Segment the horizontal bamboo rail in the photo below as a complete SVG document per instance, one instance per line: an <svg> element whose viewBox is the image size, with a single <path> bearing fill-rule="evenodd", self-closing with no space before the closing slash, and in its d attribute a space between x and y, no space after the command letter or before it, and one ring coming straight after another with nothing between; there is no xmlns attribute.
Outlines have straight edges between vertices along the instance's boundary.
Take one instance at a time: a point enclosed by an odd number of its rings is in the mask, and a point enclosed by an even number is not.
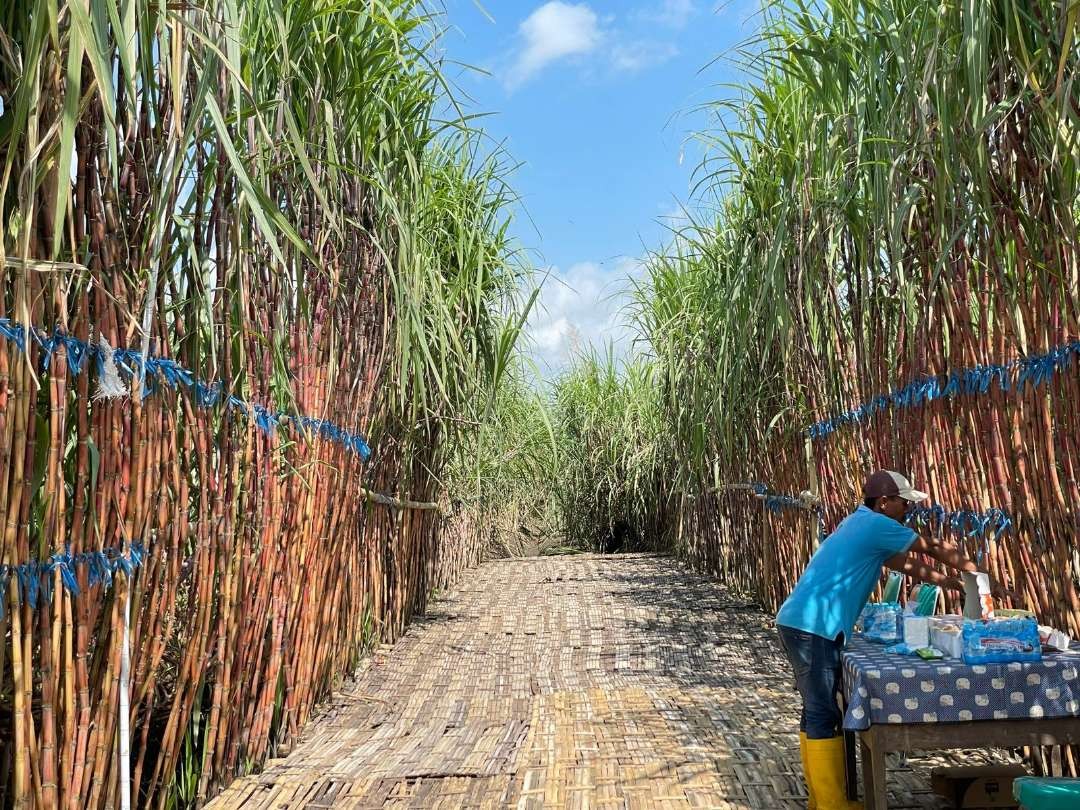
<svg viewBox="0 0 1080 810"><path fill-rule="evenodd" d="M439 511L439 504L431 502L422 502L403 499L372 492L365 489L361 488L361 493L369 502L397 509L428 511Z"/></svg>

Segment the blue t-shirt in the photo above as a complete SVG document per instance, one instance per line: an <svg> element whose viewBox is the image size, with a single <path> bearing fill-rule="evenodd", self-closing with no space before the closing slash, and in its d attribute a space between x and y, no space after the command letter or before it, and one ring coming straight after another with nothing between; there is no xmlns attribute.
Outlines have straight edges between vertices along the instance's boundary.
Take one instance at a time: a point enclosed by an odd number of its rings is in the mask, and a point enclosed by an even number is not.
<svg viewBox="0 0 1080 810"><path fill-rule="evenodd" d="M888 517L861 505L855 512L848 516L814 553L806 570L776 616L777 624L811 633L829 639L835 639L840 635L848 638L861 611L879 579L884 562L897 554L906 553L916 538L915 531Z"/></svg>

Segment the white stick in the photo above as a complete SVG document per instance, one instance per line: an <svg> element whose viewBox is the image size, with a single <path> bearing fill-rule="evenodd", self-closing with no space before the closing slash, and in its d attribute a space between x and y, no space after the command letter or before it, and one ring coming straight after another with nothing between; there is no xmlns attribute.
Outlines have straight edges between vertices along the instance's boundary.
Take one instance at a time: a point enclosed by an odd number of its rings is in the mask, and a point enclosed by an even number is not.
<svg viewBox="0 0 1080 810"><path fill-rule="evenodd" d="M131 576L125 576L124 616L121 652L119 694L119 730L120 802L121 810L131 810L130 760L130 738L129 725L130 717L129 694L130 665L129 642L131 593Z"/></svg>
<svg viewBox="0 0 1080 810"><path fill-rule="evenodd" d="M124 619L121 656L119 715L119 743L121 810L131 810L130 760L130 719L129 692L130 670L129 640L130 628L131 577L128 575L124 611ZM150 343L152 319L155 310L161 252L168 217L159 216L158 223L150 256L151 265L141 327L141 360L139 374L132 382L134 403L141 402L142 392L145 386L146 367ZM163 175L171 178L175 172L175 163L178 153L177 121L174 121L168 148L162 165ZM131 553L131 538L127 538L128 553Z"/></svg>

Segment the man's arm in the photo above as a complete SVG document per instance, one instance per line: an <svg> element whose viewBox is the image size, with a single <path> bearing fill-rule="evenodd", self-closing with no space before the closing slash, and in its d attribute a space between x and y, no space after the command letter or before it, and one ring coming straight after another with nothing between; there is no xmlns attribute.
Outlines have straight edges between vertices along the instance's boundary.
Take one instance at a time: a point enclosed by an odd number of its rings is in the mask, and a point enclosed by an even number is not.
<svg viewBox="0 0 1080 810"><path fill-rule="evenodd" d="M966 556L959 545L948 539L929 539L919 535L911 546L908 553L920 553L932 557L948 567L956 570L974 572L978 571L977 565Z"/></svg>
<svg viewBox="0 0 1080 810"><path fill-rule="evenodd" d="M964 592L963 582L958 578L948 576L923 563L915 555L901 554L893 557L886 561L886 567L908 575L921 582L939 586L945 589L957 592Z"/></svg>
<svg viewBox="0 0 1080 810"><path fill-rule="evenodd" d="M975 572L979 570L977 565L965 555L959 545L948 539L930 539L918 535L905 555L897 555L885 562L889 568L908 574L921 581L958 591L964 591L962 579L955 577L949 577L920 562L914 555L923 554L932 558L952 569L960 571ZM991 579L991 587L994 597L1000 599L1011 598L1018 601L1017 595Z"/></svg>

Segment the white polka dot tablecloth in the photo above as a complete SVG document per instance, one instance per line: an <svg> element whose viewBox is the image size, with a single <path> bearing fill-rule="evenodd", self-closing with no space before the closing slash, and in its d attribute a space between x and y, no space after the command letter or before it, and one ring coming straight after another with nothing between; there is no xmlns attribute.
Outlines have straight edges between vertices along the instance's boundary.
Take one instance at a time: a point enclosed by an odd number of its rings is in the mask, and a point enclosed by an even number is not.
<svg viewBox="0 0 1080 810"><path fill-rule="evenodd" d="M923 660L919 658L886 653L884 647L857 636L848 643L843 655L844 693L848 706L843 726L850 731L864 730L873 724L941 723L1001 719L1080 717L1080 653L1044 654L1042 662L968 665L957 659Z"/></svg>

